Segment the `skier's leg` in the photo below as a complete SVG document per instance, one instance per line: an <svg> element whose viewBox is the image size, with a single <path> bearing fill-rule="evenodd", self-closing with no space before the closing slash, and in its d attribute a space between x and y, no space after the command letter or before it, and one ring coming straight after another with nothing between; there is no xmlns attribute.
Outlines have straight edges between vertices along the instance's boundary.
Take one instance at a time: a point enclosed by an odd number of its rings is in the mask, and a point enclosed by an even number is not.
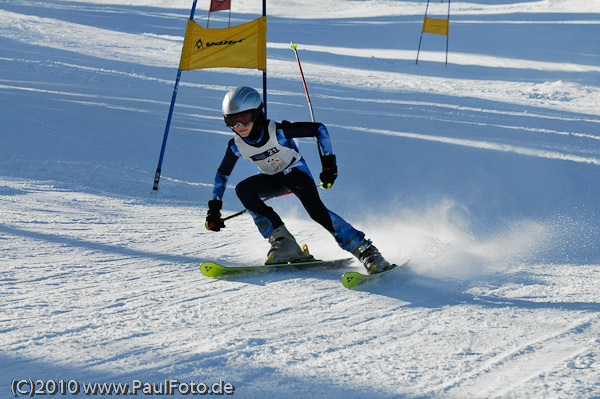
<svg viewBox="0 0 600 399"><path fill-rule="evenodd" d="M332 233L340 247L350 252L360 260L370 274L386 270L391 265L383 257L370 240L365 239L365 234L355 228L338 215L327 209L320 198L312 177L304 172L295 169L285 176L283 184L296 194L313 220L315 220Z"/></svg>
<svg viewBox="0 0 600 399"><path fill-rule="evenodd" d="M332 233L334 229L327 209L320 198L316 187L314 181L311 176L295 167L288 174L279 176L281 184L294 193L299 199L311 218Z"/></svg>
<svg viewBox="0 0 600 399"><path fill-rule="evenodd" d="M277 183L276 179L272 176L261 174L250 177L239 183L236 187L236 192L240 200L252 216L259 230L263 236L269 240L271 247L267 255L266 264L275 263L291 262L311 258L301 250L295 239L289 232L276 212L270 207L265 204L262 198L267 197L272 197L284 194L287 192L286 188Z"/></svg>
<svg viewBox="0 0 600 399"><path fill-rule="evenodd" d="M365 235L363 232L356 229L341 217L328 209L329 216L334 227L333 234L339 246L343 249L352 252L364 239Z"/></svg>
<svg viewBox="0 0 600 399"><path fill-rule="evenodd" d="M342 218L333 212L327 209L320 197L317 189L311 176L297 169L293 169L290 173L281 177L281 183L291 191L298 197L311 218L315 221L320 224L332 234L340 247L348 251L351 251L361 244L364 238L364 233L356 229Z"/></svg>
<svg viewBox="0 0 600 399"><path fill-rule="evenodd" d="M266 238L273 233L274 230L283 225L282 221L278 214L270 207L266 205L262 198L271 197L287 193L286 188L277 183L270 175L259 174L250 177L240 182L236 187L236 193L241 202L251 215L261 234Z"/></svg>
<svg viewBox="0 0 600 399"><path fill-rule="evenodd" d="M352 253L365 267L369 274L380 272L386 270L391 266L389 262L385 260L379 251L370 240L366 239L364 233L357 230L343 219L333 212L329 211L330 216L334 226L334 235L340 247Z"/></svg>

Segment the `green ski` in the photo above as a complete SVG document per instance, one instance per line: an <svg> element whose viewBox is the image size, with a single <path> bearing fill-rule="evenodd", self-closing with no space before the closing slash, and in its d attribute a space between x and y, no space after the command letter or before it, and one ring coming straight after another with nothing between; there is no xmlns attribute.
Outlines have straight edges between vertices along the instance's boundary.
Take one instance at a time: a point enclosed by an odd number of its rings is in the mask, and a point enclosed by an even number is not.
<svg viewBox="0 0 600 399"><path fill-rule="evenodd" d="M347 259L329 260L312 260L300 262L261 265L241 266L226 266L211 262L203 262L200 266L201 271L205 276L214 278L263 273L278 271L290 271L304 269L330 268L341 267L348 265L355 261L352 257Z"/></svg>
<svg viewBox="0 0 600 399"><path fill-rule="evenodd" d="M353 271L344 273L342 277L342 284L347 288L354 288L373 280L377 279L386 274L394 270L400 269L404 269L409 262L409 260L399 265L394 264L391 268L379 273L369 274L365 274L358 272Z"/></svg>

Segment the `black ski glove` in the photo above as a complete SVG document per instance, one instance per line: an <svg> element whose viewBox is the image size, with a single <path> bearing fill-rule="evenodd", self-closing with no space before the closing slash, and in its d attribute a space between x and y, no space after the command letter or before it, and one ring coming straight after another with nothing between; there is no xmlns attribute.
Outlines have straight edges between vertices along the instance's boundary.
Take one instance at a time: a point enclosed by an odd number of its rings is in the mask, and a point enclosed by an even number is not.
<svg viewBox="0 0 600 399"><path fill-rule="evenodd" d="M220 211L222 207L222 200L210 200L208 203L209 211L208 209L205 225L206 229L213 231L220 231L220 229L225 227L224 221L221 217Z"/></svg>
<svg viewBox="0 0 600 399"><path fill-rule="evenodd" d="M320 178L322 187L326 189L330 189L336 179L338 174L337 171L336 156L332 154L328 155L321 156L322 167L322 171L320 174Z"/></svg>

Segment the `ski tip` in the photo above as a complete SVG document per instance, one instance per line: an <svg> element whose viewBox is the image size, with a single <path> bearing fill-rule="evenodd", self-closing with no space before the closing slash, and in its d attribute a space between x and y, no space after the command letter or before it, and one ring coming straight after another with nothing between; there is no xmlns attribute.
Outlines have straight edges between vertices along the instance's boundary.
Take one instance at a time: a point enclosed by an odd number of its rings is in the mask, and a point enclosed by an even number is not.
<svg viewBox="0 0 600 399"><path fill-rule="evenodd" d="M217 277L221 276L226 268L218 264L211 262L203 262L200 266L201 273L206 276L209 277Z"/></svg>
<svg viewBox="0 0 600 399"><path fill-rule="evenodd" d="M362 274L358 272L347 272L342 275L342 283L345 288L353 288L359 285L363 282L365 275Z"/></svg>
<svg viewBox="0 0 600 399"><path fill-rule="evenodd" d="M409 260L406 260L405 262L398 264L392 264L390 268L380 272L371 274L365 274L358 272L354 271L345 273L342 276L342 283L345 288L351 289L357 287L370 281L380 277L383 275L396 269L403 268L408 264Z"/></svg>

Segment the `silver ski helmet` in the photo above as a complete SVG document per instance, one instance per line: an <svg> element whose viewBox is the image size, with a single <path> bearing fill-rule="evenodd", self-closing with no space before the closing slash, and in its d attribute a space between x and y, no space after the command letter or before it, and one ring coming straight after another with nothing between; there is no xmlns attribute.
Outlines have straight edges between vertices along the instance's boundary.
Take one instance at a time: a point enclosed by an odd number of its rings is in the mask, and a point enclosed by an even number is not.
<svg viewBox="0 0 600 399"><path fill-rule="evenodd" d="M263 113L263 107L262 98L258 92L253 88L242 86L228 91L225 96L222 103L222 112L224 119L226 125L233 129L240 124L244 127L262 117Z"/></svg>

